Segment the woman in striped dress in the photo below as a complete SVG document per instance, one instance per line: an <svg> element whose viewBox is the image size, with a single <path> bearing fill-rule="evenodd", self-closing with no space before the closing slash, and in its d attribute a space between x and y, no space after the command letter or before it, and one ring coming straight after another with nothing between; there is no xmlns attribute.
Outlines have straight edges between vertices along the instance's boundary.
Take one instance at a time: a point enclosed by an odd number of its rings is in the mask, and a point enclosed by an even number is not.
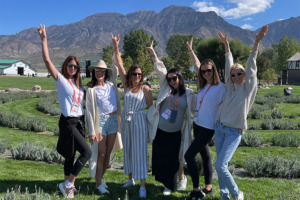
<svg viewBox="0 0 300 200"><path fill-rule="evenodd" d="M147 154L148 126L147 128L145 109L151 106L153 101L150 89L147 85L143 85L142 67L136 64L130 67L127 73L125 72L118 48L120 39L120 35L116 36L112 36L115 54L114 55L115 62L119 70L121 80L124 86L124 108L121 120L121 129L123 146L124 162L124 173L129 175L129 181L122 187L127 187L135 185L134 179L141 179L141 186L139 191L139 195L142 199L146 197L145 183L147 176Z"/></svg>

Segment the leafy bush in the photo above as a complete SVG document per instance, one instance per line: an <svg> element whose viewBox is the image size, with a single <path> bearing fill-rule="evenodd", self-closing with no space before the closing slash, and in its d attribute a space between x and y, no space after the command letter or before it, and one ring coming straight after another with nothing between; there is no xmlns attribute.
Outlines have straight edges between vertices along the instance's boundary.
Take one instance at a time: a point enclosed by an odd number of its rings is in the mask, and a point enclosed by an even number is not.
<svg viewBox="0 0 300 200"><path fill-rule="evenodd" d="M51 150L42 146L36 146L33 144L27 141L25 141L17 147L12 149L11 148L12 158L14 159L21 160L25 160L42 161L50 163L56 163L61 164L64 162L64 158L58 154L56 150L53 149Z"/></svg>
<svg viewBox="0 0 300 200"><path fill-rule="evenodd" d="M299 118L298 117L298 115L294 113L293 113L288 117L291 119Z"/></svg>
<svg viewBox="0 0 300 200"><path fill-rule="evenodd" d="M4 196L0 198L2 200L39 200L49 200L53 199L50 194L46 193L45 194L41 188L37 189L39 190L36 189L35 193L30 194L27 187L26 186L25 191L23 194L21 191L21 186L17 186L16 184L15 188L12 188L11 191L7 190L7 192ZM59 197L57 195L55 199L59 199Z"/></svg>
<svg viewBox="0 0 300 200"><path fill-rule="evenodd" d="M296 158L289 160L278 156L278 155L275 157L263 155L257 155L259 156L255 156L247 158L246 158L244 167L248 174L249 175L253 177L266 177L285 178L299 178L300 176L300 161Z"/></svg>
<svg viewBox="0 0 300 200"><path fill-rule="evenodd" d="M276 98L281 98L282 96L282 94L278 92L268 92L270 93L266 93L264 96L264 97L269 98L271 97Z"/></svg>
<svg viewBox="0 0 300 200"><path fill-rule="evenodd" d="M0 100L0 104L2 104L15 101L19 100L30 99L34 97L35 95L34 93L26 92L18 92L14 93L1 93Z"/></svg>
<svg viewBox="0 0 300 200"><path fill-rule="evenodd" d="M259 130L260 128L257 124L253 123L252 123L248 125L248 130Z"/></svg>
<svg viewBox="0 0 300 200"><path fill-rule="evenodd" d="M258 147L262 145L263 144L263 140L262 138L258 136L256 132L250 132L243 134L240 145L239 146L256 147Z"/></svg>
<svg viewBox="0 0 300 200"><path fill-rule="evenodd" d="M14 113L10 113L7 111L0 111L0 125L3 126L11 128L18 128L22 130L29 131L41 132L46 130L46 126L45 122L38 118L37 117L31 118L20 116Z"/></svg>
<svg viewBox="0 0 300 200"><path fill-rule="evenodd" d="M283 113L276 109L272 111L271 116L273 119L282 119L284 117Z"/></svg>
<svg viewBox="0 0 300 200"><path fill-rule="evenodd" d="M290 103L299 104L300 102L300 95L298 95L295 97L287 96L285 101L287 102L285 103Z"/></svg>
<svg viewBox="0 0 300 200"><path fill-rule="evenodd" d="M55 136L59 136L59 134L60 132L58 127L55 127L53 131L53 132ZM86 130L87 130L87 129L86 128Z"/></svg>
<svg viewBox="0 0 300 200"><path fill-rule="evenodd" d="M10 148L10 144L8 140L6 139L2 140L0 140L0 153L4 153L5 151L6 150Z"/></svg>
<svg viewBox="0 0 300 200"><path fill-rule="evenodd" d="M257 107L253 107L250 111L247 116L248 119L262 119L264 115L262 113L260 109L257 109Z"/></svg>
<svg viewBox="0 0 300 200"><path fill-rule="evenodd" d="M280 134L277 134L273 135L272 141L272 145L274 146L289 147L298 147L300 144L300 139L297 134L289 133L284 133Z"/></svg>
<svg viewBox="0 0 300 200"><path fill-rule="evenodd" d="M42 98L39 103L37 109L42 112L46 114L51 114L49 115L56 116L61 114L61 113L60 109L57 108L52 104L57 103L57 99L55 98Z"/></svg>
<svg viewBox="0 0 300 200"><path fill-rule="evenodd" d="M262 130L273 130L273 125L272 121L266 120L262 122L261 125Z"/></svg>

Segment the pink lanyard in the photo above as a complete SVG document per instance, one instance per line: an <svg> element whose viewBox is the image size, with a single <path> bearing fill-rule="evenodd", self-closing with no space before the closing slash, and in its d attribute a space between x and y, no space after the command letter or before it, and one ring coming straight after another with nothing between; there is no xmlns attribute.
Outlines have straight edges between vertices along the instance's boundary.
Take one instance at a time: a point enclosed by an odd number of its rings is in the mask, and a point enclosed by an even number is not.
<svg viewBox="0 0 300 200"><path fill-rule="evenodd" d="M76 100L75 95L75 89L71 81L69 80L71 79L68 80L73 90L73 102L77 101ZM79 88L78 104L80 104L80 96L81 92Z"/></svg>
<svg viewBox="0 0 300 200"><path fill-rule="evenodd" d="M200 110L201 106L202 106L203 100L207 92L208 92L212 85L211 84L204 94L200 102L198 110ZM199 90L201 91L198 91L196 99L196 103L197 102L198 94L203 90Z"/></svg>
<svg viewBox="0 0 300 200"><path fill-rule="evenodd" d="M181 96L177 96L179 97L177 98L174 110L176 110ZM169 97L168 105L170 105L171 101L172 92L171 94L170 92Z"/></svg>

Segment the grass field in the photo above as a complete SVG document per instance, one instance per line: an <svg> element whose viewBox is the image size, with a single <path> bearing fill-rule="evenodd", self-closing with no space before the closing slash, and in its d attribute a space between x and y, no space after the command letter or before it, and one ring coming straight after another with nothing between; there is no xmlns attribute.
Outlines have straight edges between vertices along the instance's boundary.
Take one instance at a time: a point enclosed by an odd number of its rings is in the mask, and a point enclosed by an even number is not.
<svg viewBox="0 0 300 200"><path fill-rule="evenodd" d="M61 199L62 196L58 188L58 184L63 181L63 166L58 164L50 164L42 162L23 161L4 158L0 156L0 199L4 197L8 189L15 188L21 185L21 193L24 193L27 186L29 193L33 193L40 188L45 193L49 194L52 199ZM268 200L266 199L292 200L299 199L300 193L300 179L258 178L252 178L245 176L236 176L235 179L239 187L245 194L245 199L250 200L255 199ZM104 177L109 187L110 195L99 195L95 188L95 180L89 177L88 169L84 168L77 178L76 187L81 191L75 195L75 199L86 199L119 200L128 199L133 200L138 199L138 184L132 188L128 188L127 195L125 189L121 187L127 180L127 176L121 171L109 169ZM290 132L300 136L300 130L250 130L246 132L255 132L265 140L266 145L259 147L239 147L233 157L229 165L234 165L239 168L243 168L246 159L253 156L260 155L265 155L280 156L286 158L296 158L300 161L300 148L292 147L285 148L281 147L270 146L273 135ZM15 147L25 141L29 141L34 144L38 145L42 145L49 148L55 148L58 137L47 131L42 133L37 133L4 127L0 127L0 140L6 139L11 147ZM4 104L0 105L0 110L4 110L12 112L22 116L31 117L37 117L47 122L47 130L52 130L57 127L58 117L49 116L37 110L39 98L34 98ZM55 89L55 84L52 78L24 77L0 77L0 90L4 90L8 88L17 88L29 90L35 85L40 85L43 90L51 90ZM152 200L164 199L169 200L174 200L185 199L192 188L192 181L188 175L188 190L173 193L167 197L162 195L163 185L155 181L150 173L147 182L147 199ZM300 104L292 104L283 103L275 105L277 109L284 113L285 119L281 119L289 121L299 122L300 110ZM283 94L283 88L288 86L273 86L268 89L258 89L258 95L263 97L266 93L273 92L278 92ZM216 176L214 172L213 186L214 190L214 195L205 197L205 199L219 200L219 189ZM294 88L293 95L300 95L300 86L290 86ZM117 153L118 162L123 163L122 150ZM215 147L211 147L211 153L215 163L216 158ZM291 119L286 119L293 113L297 114L299 118ZM261 123L262 120L249 120L248 123ZM202 187L204 182L203 177L199 177ZM84 84L90 80L85 79Z"/></svg>

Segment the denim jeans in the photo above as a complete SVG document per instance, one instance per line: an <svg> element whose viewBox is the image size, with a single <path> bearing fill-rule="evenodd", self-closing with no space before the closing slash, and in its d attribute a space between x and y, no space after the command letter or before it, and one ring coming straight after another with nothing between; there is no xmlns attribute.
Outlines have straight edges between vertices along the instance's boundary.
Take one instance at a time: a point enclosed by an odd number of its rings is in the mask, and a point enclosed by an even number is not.
<svg viewBox="0 0 300 200"><path fill-rule="evenodd" d="M229 200L229 192L234 200L239 194L239 189L232 176L228 169L228 163L231 159L239 144L241 140L242 134L240 129L228 127L223 125L218 121L215 131L215 142L217 157L215 168L218 175L218 179L220 190L221 199Z"/></svg>

